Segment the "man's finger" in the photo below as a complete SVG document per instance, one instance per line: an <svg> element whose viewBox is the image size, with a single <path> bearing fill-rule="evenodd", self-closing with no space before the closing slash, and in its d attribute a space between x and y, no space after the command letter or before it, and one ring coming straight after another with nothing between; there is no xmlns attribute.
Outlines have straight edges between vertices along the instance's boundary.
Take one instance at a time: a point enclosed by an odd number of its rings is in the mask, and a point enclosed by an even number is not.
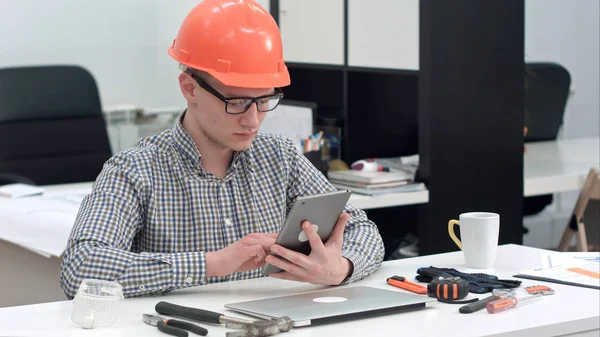
<svg viewBox="0 0 600 337"><path fill-rule="evenodd" d="M340 216L328 241L328 243L330 243L338 245L341 247L343 242L343 235L347 222L350 218L349 214L343 212Z"/></svg>
<svg viewBox="0 0 600 337"><path fill-rule="evenodd" d="M275 239L268 239L270 240L265 240L260 242L260 244L265 251L268 252L272 249L271 248L275 243Z"/></svg>
<svg viewBox="0 0 600 337"><path fill-rule="evenodd" d="M302 228L307 237L311 247L312 253L319 254L325 254L325 248L323 243L320 237L313 227L309 221L304 221L302 224Z"/></svg>
<svg viewBox="0 0 600 337"><path fill-rule="evenodd" d="M266 257L266 253L262 246L260 245L252 245L254 246L250 246L246 247L248 254L248 259L250 258L254 258L263 259Z"/></svg>
<svg viewBox="0 0 600 337"><path fill-rule="evenodd" d="M288 272L282 271L284 272L281 272L270 274L271 277L280 279L293 281L302 282L307 282L305 279L299 276L292 274Z"/></svg>
<svg viewBox="0 0 600 337"><path fill-rule="evenodd" d="M260 245L264 250L268 252L273 244L275 243L276 239L276 238L271 235L273 233L268 233L269 235L263 235L263 233L260 234L254 234L251 236L247 238L247 244L252 245Z"/></svg>
<svg viewBox="0 0 600 337"><path fill-rule="evenodd" d="M275 239L278 237L279 233L261 233L268 237Z"/></svg>
<svg viewBox="0 0 600 337"><path fill-rule="evenodd" d="M270 264L281 269L290 273L298 276L302 278L308 278L307 270L299 266L272 255L266 257L265 261Z"/></svg>
<svg viewBox="0 0 600 337"><path fill-rule="evenodd" d="M309 257L301 253L293 251L278 245L271 246L271 251L276 254L290 262L301 267L308 270L311 264Z"/></svg>

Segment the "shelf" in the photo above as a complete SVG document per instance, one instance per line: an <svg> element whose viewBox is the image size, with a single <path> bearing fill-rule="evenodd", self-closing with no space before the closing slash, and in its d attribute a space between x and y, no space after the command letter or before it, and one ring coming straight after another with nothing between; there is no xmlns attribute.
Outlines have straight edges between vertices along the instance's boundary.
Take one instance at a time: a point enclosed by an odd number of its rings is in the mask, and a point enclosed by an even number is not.
<svg viewBox="0 0 600 337"><path fill-rule="evenodd" d="M428 203L429 199L429 190L422 190L422 191L398 193L393 193L376 196L369 196L357 194L353 194L348 202L354 207L365 210L370 209L418 204Z"/></svg>

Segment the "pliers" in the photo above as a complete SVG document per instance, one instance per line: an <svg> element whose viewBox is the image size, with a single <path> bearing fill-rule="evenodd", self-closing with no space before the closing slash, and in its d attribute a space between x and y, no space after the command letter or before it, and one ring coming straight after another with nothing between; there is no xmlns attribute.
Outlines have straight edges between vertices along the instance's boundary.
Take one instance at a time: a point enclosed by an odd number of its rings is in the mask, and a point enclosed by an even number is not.
<svg viewBox="0 0 600 337"><path fill-rule="evenodd" d="M172 320L174 319L167 320L160 316L148 314L143 314L143 321L148 324L153 326L157 326L158 330L167 334L179 337L188 337L189 333L185 330L187 330L199 335L204 336L208 335L208 330L198 325L191 323L179 320Z"/></svg>
<svg viewBox="0 0 600 337"><path fill-rule="evenodd" d="M226 337L255 337L270 336L282 332L289 331L293 326L293 321L287 316L265 320L252 321L224 315L216 312L189 307L186 307L162 301L156 304L155 309L157 313L170 316L181 317L197 321L215 324L225 324L226 328L235 329L238 331L231 331L226 333Z"/></svg>

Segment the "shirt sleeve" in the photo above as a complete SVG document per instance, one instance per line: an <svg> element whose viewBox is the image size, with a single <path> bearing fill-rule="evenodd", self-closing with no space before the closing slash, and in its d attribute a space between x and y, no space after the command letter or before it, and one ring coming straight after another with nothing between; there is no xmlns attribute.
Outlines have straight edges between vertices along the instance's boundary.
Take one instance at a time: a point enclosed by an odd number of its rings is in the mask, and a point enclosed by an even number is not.
<svg viewBox="0 0 600 337"><path fill-rule="evenodd" d="M136 235L144 228L146 209L144 200L149 185L148 180L141 177L127 158L126 154L121 153L116 155L107 162L95 183L92 191L82 202L74 224L61 265L60 284L69 300L74 297L82 280L87 278L115 281L122 285L125 297L130 297L165 293L178 288L206 284L205 252L162 253L134 252L135 241L142 239Z"/></svg>
<svg viewBox="0 0 600 337"><path fill-rule="evenodd" d="M344 233L344 242L342 248L342 256L348 259L353 265L353 274L342 283L345 284L357 281L373 273L381 266L385 252L383 241L376 225L369 219L364 211L354 207L349 202L343 210L351 216L347 223ZM335 191L337 190L327 179L303 154L298 151L290 140L284 146L289 165L289 170L286 208L288 213L298 196L310 195Z"/></svg>

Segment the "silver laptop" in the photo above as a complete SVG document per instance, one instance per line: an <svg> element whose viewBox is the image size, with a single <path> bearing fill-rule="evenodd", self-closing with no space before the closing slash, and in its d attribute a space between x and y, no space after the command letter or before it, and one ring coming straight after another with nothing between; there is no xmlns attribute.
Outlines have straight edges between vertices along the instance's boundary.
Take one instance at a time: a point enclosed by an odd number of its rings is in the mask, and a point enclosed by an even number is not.
<svg viewBox="0 0 600 337"><path fill-rule="evenodd" d="M294 327L312 325L325 324L377 315L396 313L407 310L424 308L437 300L424 295L410 294L396 291L364 286L356 287L345 287L305 293L295 295L227 304L226 308L249 315L266 319L288 316L294 321Z"/></svg>

